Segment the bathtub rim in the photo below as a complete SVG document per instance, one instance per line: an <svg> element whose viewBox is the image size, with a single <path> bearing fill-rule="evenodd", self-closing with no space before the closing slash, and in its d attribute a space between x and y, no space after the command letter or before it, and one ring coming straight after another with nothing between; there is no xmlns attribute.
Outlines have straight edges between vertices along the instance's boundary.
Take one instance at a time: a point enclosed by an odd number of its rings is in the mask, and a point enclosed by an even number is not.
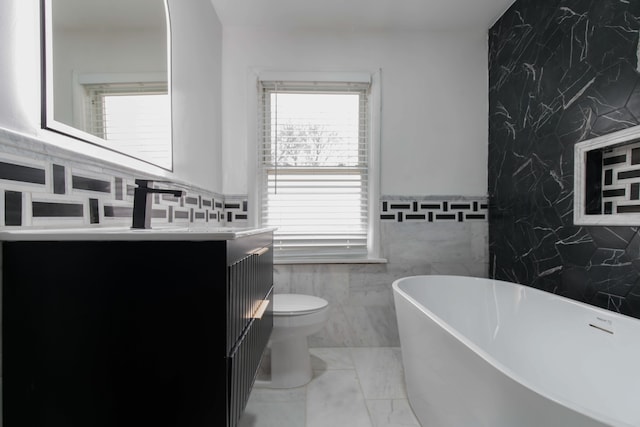
<svg viewBox="0 0 640 427"><path fill-rule="evenodd" d="M451 279L456 278L469 281L493 283L503 286L514 286L526 293L531 293L541 295L551 299L557 299L570 304L588 308L607 316L620 319L640 321L638 319L575 300L559 295L521 284L494 279L478 277L457 275L412 275L393 280L392 287L394 294L399 294L457 340L503 374L535 393L557 404L584 415L604 424L614 427L637 427L631 424L612 418L599 412L594 411L587 407L561 397L552 391L548 391L532 384L522 376L514 372L454 328L406 292L399 287L404 280L427 278L431 280L441 278ZM400 346L402 351L402 340Z"/></svg>

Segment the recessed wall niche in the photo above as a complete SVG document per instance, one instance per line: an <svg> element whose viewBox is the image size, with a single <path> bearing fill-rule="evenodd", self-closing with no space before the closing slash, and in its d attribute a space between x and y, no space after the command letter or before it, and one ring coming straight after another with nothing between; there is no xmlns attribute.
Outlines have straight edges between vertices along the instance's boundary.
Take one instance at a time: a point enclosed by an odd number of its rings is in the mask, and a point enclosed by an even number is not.
<svg viewBox="0 0 640 427"><path fill-rule="evenodd" d="M640 225L640 125L581 142L574 146L574 190L574 225Z"/></svg>

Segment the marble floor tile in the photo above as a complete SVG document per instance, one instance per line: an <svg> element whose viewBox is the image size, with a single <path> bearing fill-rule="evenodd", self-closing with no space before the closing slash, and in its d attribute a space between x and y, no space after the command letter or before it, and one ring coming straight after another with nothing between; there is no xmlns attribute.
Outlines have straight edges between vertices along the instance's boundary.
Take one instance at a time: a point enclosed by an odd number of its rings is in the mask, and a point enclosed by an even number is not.
<svg viewBox="0 0 640 427"><path fill-rule="evenodd" d="M276 405L272 403L262 402L249 402L245 411L237 426L240 427L305 427L306 420L305 417L305 404L301 403L281 402Z"/></svg>
<svg viewBox="0 0 640 427"><path fill-rule="evenodd" d="M412 411L407 399L385 399L383 400L367 400L366 402L372 421L374 427L421 427Z"/></svg>
<svg viewBox="0 0 640 427"><path fill-rule="evenodd" d="M335 427L339 426L358 427L373 427L368 412L355 370L328 370L313 379L307 386L307 427Z"/></svg>
<svg viewBox="0 0 640 427"><path fill-rule="evenodd" d="M315 371L322 371L330 369L333 370L338 369L342 370L347 369L355 369L354 363L352 358L350 348L336 347L334 348L310 348L312 368Z"/></svg>
<svg viewBox="0 0 640 427"><path fill-rule="evenodd" d="M365 399L406 399L406 393L403 368L400 348L394 347L386 347L374 348L367 347L363 348L351 348L351 352L356 368Z"/></svg>
<svg viewBox="0 0 640 427"><path fill-rule="evenodd" d="M306 427L306 388L302 387L291 389L277 390L254 387L247 403L245 411L238 424L238 427Z"/></svg>
<svg viewBox="0 0 640 427"><path fill-rule="evenodd" d="M311 347L310 351L314 376L310 383L304 386L292 389L270 389L259 386L254 387L238 427L419 427L406 399L399 347L349 348L342 347L330 348L321 348Z"/></svg>

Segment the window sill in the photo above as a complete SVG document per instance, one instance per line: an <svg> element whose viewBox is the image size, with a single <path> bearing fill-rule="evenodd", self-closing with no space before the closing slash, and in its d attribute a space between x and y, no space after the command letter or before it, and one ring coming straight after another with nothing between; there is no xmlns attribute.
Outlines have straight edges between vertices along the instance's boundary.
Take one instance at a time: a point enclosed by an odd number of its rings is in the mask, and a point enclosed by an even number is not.
<svg viewBox="0 0 640 427"><path fill-rule="evenodd" d="M373 258L351 259L322 259L305 258L301 259L274 259L274 265L285 265L308 264L384 264L388 263L388 260L384 258Z"/></svg>

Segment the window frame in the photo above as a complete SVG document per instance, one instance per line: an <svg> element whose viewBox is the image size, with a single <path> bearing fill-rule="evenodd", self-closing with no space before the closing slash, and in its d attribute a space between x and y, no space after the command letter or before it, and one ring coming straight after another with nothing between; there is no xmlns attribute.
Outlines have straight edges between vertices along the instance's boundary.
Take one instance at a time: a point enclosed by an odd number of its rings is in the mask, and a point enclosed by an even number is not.
<svg viewBox="0 0 640 427"><path fill-rule="evenodd" d="M251 218L254 225L264 226L261 213L263 192L261 151L263 146L263 141L260 134L262 123L260 116L261 103L259 99L262 95L262 82L269 81L282 81L304 83L321 82L320 86L332 87L331 83L346 82L362 83L366 79L369 83L369 89L367 107L368 134L367 151L368 162L367 177L367 212L366 255L355 257L332 257L313 255L291 258L277 256L277 251L273 261L277 264L326 263L383 263L387 260L380 257L379 232L379 184L380 170L379 166L380 128L380 84L381 70L372 73L326 73L310 72L287 73L261 72L257 71L251 75L249 80L255 94L253 103L250 107L254 113L249 128L255 129L256 144L249 157L255 156L253 164L257 166L250 171L250 181L254 187L250 189Z"/></svg>

